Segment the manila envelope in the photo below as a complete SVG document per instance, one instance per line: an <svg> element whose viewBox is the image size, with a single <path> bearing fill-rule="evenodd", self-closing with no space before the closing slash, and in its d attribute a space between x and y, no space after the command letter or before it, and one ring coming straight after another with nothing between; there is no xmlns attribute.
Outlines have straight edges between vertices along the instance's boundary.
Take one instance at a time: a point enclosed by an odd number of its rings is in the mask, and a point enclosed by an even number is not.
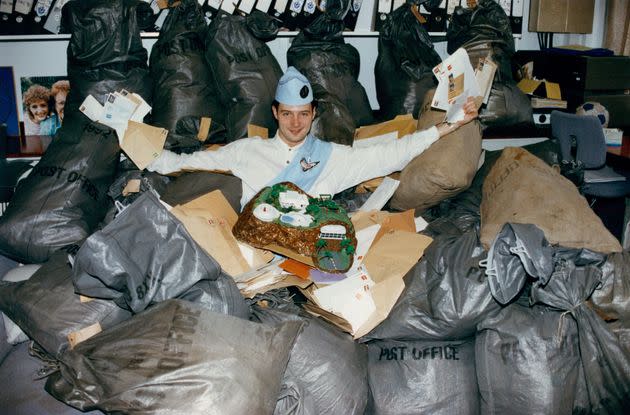
<svg viewBox="0 0 630 415"><path fill-rule="evenodd" d="M313 285L301 291L309 301L303 305L306 311L314 315L320 316L350 334L356 339L365 335L386 319L405 287L403 278L410 269L417 263L432 240L430 237L400 230L391 230L382 237L377 243L372 245L363 263L367 268L370 275L375 283L370 290L376 309L364 324L353 331L349 323L339 316L318 307L312 295Z"/></svg>
<svg viewBox="0 0 630 415"><path fill-rule="evenodd" d="M367 211L369 212L360 211L354 214L351 219L356 232L366 228L375 224L380 224L381 228L373 242L374 243L386 233L392 230L399 230L416 233L414 210L411 209L406 211L395 213L384 211Z"/></svg>
<svg viewBox="0 0 630 415"><path fill-rule="evenodd" d="M238 219L238 215L231 206L223 194L219 190L215 190L188 202L182 206L189 208L207 210L213 217L217 217L225 219L229 225L230 234L232 239L236 240L232 234L232 230ZM275 255L271 252L256 248L238 241L237 242L239 245L244 244L248 249L248 256L252 257L252 267L256 268L271 261Z"/></svg>
<svg viewBox="0 0 630 415"><path fill-rule="evenodd" d="M416 131L417 121L414 119L412 114L408 114L404 115L398 115L392 120L376 124L360 127L355 130L354 137L355 140L370 138L394 132L394 131L398 133L397 137L400 138Z"/></svg>
<svg viewBox="0 0 630 415"><path fill-rule="evenodd" d="M379 211L374 210L370 211L358 211L351 216L351 220L355 229L355 233L359 231L375 224L381 224L387 216L388 216L392 213L385 211Z"/></svg>
<svg viewBox="0 0 630 415"><path fill-rule="evenodd" d="M397 116L392 120L377 124L360 127L355 130L354 139L359 140L375 137L390 133L397 132L397 139L409 134L415 132L417 128L417 122L411 114ZM357 186L356 193L372 192L383 182L383 177L377 177L361 183ZM400 173L396 172L388 176L395 179L399 179Z"/></svg>
<svg viewBox="0 0 630 415"><path fill-rule="evenodd" d="M208 137L210 130L211 125L212 123L212 119L208 117L201 117L200 119L200 123L199 130L197 135L197 139L202 142L206 140Z"/></svg>
<svg viewBox="0 0 630 415"><path fill-rule="evenodd" d="M122 141L121 148L140 170L145 168L161 154L168 132L168 130L133 121L129 121L124 137Z"/></svg>
<svg viewBox="0 0 630 415"><path fill-rule="evenodd" d="M249 124L247 125L248 133L248 138L255 137L260 137L264 139L268 139L268 129L264 127L258 126L253 124Z"/></svg>
<svg viewBox="0 0 630 415"><path fill-rule="evenodd" d="M185 208L206 210L214 217L224 218L229 224L231 230L238 220L238 215L231 206L220 190L215 190L192 200L183 205Z"/></svg>
<svg viewBox="0 0 630 415"><path fill-rule="evenodd" d="M238 245L236 241L232 236L229 225L225 219L214 217L208 210L184 208L181 204L172 208L171 213L182 222L192 237L206 252L210 256L216 260L224 271L233 276L246 272L250 269L249 265L241 253Z"/></svg>
<svg viewBox="0 0 630 415"><path fill-rule="evenodd" d="M367 269L373 281L377 283L394 278L401 278L416 264L432 241L430 237L412 232L397 230L391 230L381 237L379 241L373 244L366 255L363 263Z"/></svg>
<svg viewBox="0 0 630 415"><path fill-rule="evenodd" d="M541 96L539 97L562 100L560 86L558 83L550 82L545 80L523 79L517 83L517 87L524 93L528 95Z"/></svg>
<svg viewBox="0 0 630 415"><path fill-rule="evenodd" d="M353 333L355 340L365 335L386 319L405 287L403 279L406 274L419 260L432 241L430 237L415 233L398 230L392 230L381 237L381 239L370 248L363 263L375 284L370 290L377 309L362 326Z"/></svg>
<svg viewBox="0 0 630 415"><path fill-rule="evenodd" d="M232 233L232 229L238 217L236 213L232 208L221 192L217 190L202 196L182 205L175 206L171 211L185 226L195 241L211 256L217 261L226 272L233 276L249 271L253 267L262 265L270 261L273 257L273 253L250 247L253 252L252 267L246 260L236 239Z"/></svg>
<svg viewBox="0 0 630 415"><path fill-rule="evenodd" d="M414 233L416 233L414 209L411 209L406 211L397 213L389 213L386 217L385 215L380 223L381 227L373 241L374 245L386 234L396 230L404 231Z"/></svg>

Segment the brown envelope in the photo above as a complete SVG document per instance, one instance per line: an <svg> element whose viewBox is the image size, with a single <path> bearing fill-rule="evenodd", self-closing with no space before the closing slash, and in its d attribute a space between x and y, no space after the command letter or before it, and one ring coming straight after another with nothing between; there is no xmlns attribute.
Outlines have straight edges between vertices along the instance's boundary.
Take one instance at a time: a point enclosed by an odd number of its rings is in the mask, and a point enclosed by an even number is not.
<svg viewBox="0 0 630 415"><path fill-rule="evenodd" d="M121 148L140 170L144 169L148 165L159 156L162 151L168 132L168 130L133 121L129 121L124 137L122 141Z"/></svg>
<svg viewBox="0 0 630 415"><path fill-rule="evenodd" d="M373 242L375 242L382 237L383 234L395 229L415 233L415 221L414 210L411 209L403 212L395 213L384 211L371 211L367 212L363 211L359 211L352 216L351 220L356 231L364 229L375 224L381 224L381 229L377 234Z"/></svg>
<svg viewBox="0 0 630 415"><path fill-rule="evenodd" d="M415 233L397 230L392 230L384 235L378 242L373 244L366 255L363 263L366 267L373 281L377 284L391 278L402 278L422 256L426 248L432 242L432 238L427 236Z"/></svg>
<svg viewBox="0 0 630 415"><path fill-rule="evenodd" d="M366 267L375 284L370 290L377 309L364 324L352 334L355 339L363 336L368 333L384 320L386 319L404 288L403 276L419 261L428 245L432 242L431 238L420 234L397 230L392 230L384 235L379 241L370 248L363 263Z"/></svg>
<svg viewBox="0 0 630 415"><path fill-rule="evenodd" d="M404 212L396 213L390 213L386 216L385 216L381 222L381 227L374 239L373 244L374 244L386 234L395 230L399 230L414 233L416 233L415 220L414 214L415 214L414 208Z"/></svg>
<svg viewBox="0 0 630 415"><path fill-rule="evenodd" d="M197 135L197 139L200 141L205 141L208 137L212 121L212 119L208 117L201 117L199 130Z"/></svg>
<svg viewBox="0 0 630 415"><path fill-rule="evenodd" d="M221 191L215 190L190 201L184 204L183 207L190 209L198 209L207 210L211 216L215 217L224 218L229 223L230 229L235 225L238 219L238 215L231 206Z"/></svg>
<svg viewBox="0 0 630 415"><path fill-rule="evenodd" d="M253 124L249 124L247 125L248 131L248 138L255 137L260 137L266 139L268 138L268 129L264 127L258 126Z"/></svg>
<svg viewBox="0 0 630 415"><path fill-rule="evenodd" d="M562 99L560 87L559 83L550 82L545 80L523 79L517 83L517 87L523 92L528 95L534 95L558 100Z"/></svg>
<svg viewBox="0 0 630 415"><path fill-rule="evenodd" d="M195 199L183 205L175 206L171 211L185 226L195 241L211 256L216 260L227 273L234 276L250 270L251 268L242 254L237 241L232 233L232 229L238 217L236 213L232 208L221 192L217 190ZM254 268L270 261L273 257L272 253L257 249L252 247L254 260Z"/></svg>
<svg viewBox="0 0 630 415"><path fill-rule="evenodd" d="M248 271L250 268L247 262L241 253L237 243L232 234L228 223L225 219L215 217L208 211L201 209L188 209L183 206L179 205L174 207L171 211L184 225L195 241L213 258L220 264L221 268L229 274L235 276Z"/></svg>
<svg viewBox="0 0 630 415"><path fill-rule="evenodd" d="M364 324L353 332L349 324L341 317L319 308L311 293L316 287L312 285L300 291L310 300L303 307L312 314L320 316L343 330L350 333L356 339L368 333L384 320L389 314L404 289L403 277L419 260L428 246L432 242L432 238L412 232L392 229L383 235L381 239L370 248L363 263L366 267L370 276L375 283L370 290L376 309ZM360 219L361 225L369 226L369 214ZM405 211L402 215L409 215Z"/></svg>
<svg viewBox="0 0 630 415"><path fill-rule="evenodd" d="M359 140L378 136L396 131L399 138L416 131L417 122L411 114L397 116L392 120L377 124L360 127L355 130L354 139ZM383 182L383 177L378 177L361 183L357 186L356 193L372 192ZM400 173L396 172L388 176L398 179Z"/></svg>
<svg viewBox="0 0 630 415"><path fill-rule="evenodd" d="M412 114L408 114L404 115L398 115L392 120L376 124L360 127L355 130L354 139L358 140L378 136L396 131L398 132L398 138L416 131L417 120L414 119Z"/></svg>

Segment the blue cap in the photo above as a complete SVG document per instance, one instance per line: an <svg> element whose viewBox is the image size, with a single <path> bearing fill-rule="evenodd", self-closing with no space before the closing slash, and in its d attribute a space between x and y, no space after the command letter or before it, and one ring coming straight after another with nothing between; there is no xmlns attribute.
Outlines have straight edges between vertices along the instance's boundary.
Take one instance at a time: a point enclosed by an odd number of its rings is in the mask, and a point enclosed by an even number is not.
<svg viewBox="0 0 630 415"><path fill-rule="evenodd" d="M294 67L290 65L285 73L279 80L275 96L275 100L285 105L298 106L308 104L313 101L313 97L312 88L307 78Z"/></svg>

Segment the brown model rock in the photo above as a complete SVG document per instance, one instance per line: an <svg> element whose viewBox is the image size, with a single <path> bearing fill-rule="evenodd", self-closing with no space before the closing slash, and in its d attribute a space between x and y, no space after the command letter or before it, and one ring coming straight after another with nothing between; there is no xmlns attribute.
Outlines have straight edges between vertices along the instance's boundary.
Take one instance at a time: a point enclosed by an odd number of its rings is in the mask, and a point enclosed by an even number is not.
<svg viewBox="0 0 630 415"><path fill-rule="evenodd" d="M236 238L253 246L273 250L273 245L310 258L315 266L329 272L345 272L350 268L357 243L353 226L345 211L329 199L316 199L309 196L293 183L285 182L261 190L245 207L233 229L233 233ZM279 197L281 193L288 194L295 192L308 198L308 205L289 207L280 205ZM254 213L257 208L272 211L277 217L273 215L262 220ZM294 220L293 215L297 215L297 221L312 219L312 223L299 225L284 222ZM321 231L323 226L325 230L333 229L344 230L333 234Z"/></svg>

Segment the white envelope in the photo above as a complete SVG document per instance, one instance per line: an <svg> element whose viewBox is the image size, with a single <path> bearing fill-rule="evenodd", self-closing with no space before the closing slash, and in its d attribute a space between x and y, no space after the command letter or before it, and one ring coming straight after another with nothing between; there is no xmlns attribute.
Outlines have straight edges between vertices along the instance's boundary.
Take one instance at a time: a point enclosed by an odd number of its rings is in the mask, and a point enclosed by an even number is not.
<svg viewBox="0 0 630 415"><path fill-rule="evenodd" d="M464 48L460 48L434 68L433 72L439 82L432 103L432 107L448 111L453 104L462 105L468 96L476 97L481 95L478 86L475 74L466 51ZM463 110L459 116L458 107L451 111L451 119L456 121L463 118Z"/></svg>

